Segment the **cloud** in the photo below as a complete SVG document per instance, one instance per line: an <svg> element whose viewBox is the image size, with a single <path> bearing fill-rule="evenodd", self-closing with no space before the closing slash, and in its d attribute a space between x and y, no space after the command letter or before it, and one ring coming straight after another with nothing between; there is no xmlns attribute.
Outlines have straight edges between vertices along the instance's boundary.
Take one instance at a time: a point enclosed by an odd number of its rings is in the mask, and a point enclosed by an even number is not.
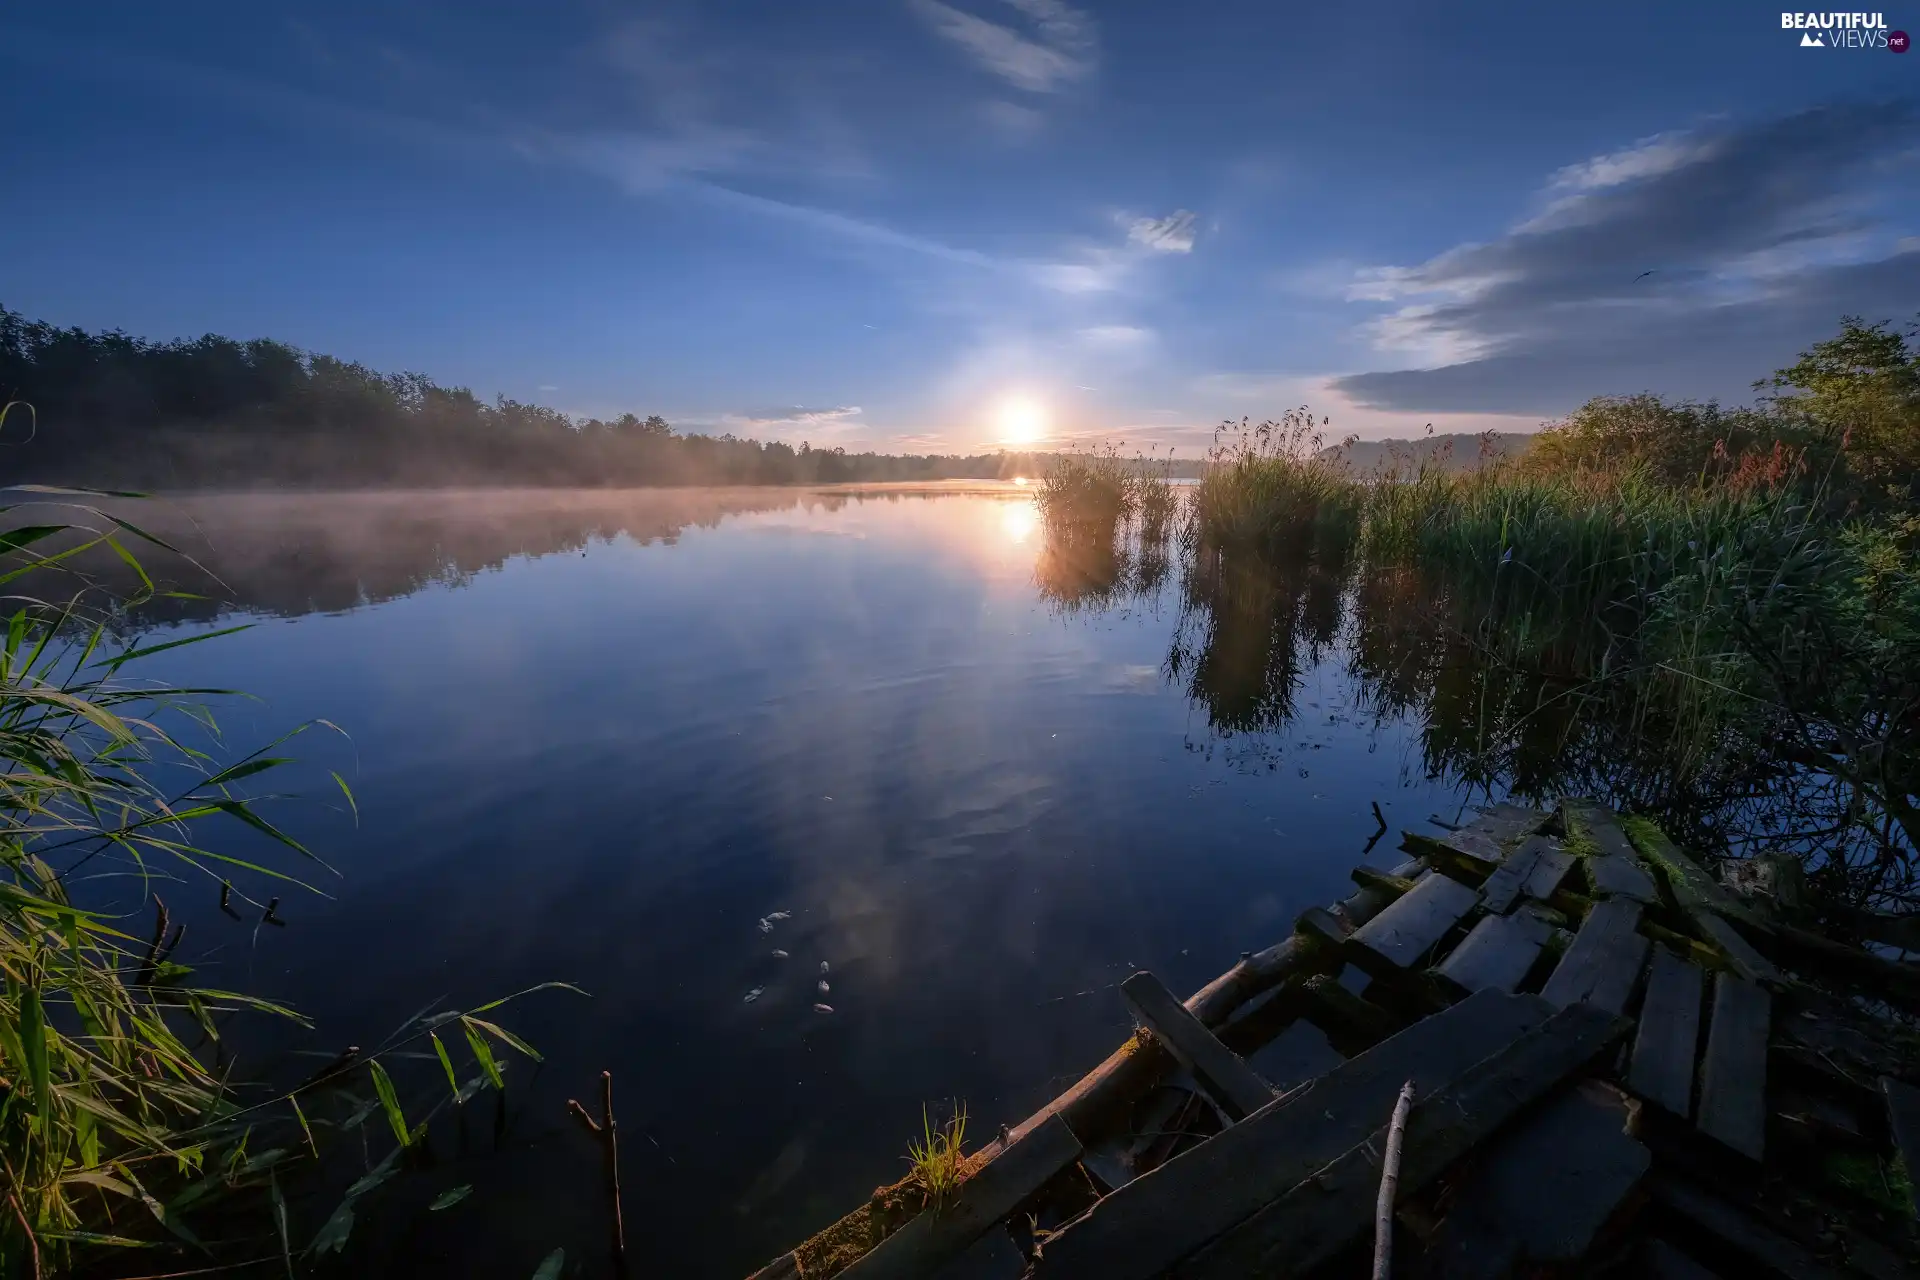
<svg viewBox="0 0 1920 1280"><path fill-rule="evenodd" d="M1376 347L1408 353L1425 367L1351 374L1332 384L1361 406L1424 412L1560 413L1594 394L1652 389L1686 396L1734 396L1799 349L1834 329L1842 313L1902 316L1920 295L1920 254L1896 239L1901 228L1881 228L1858 216L1878 196L1913 179L1898 163L1909 148L1915 112L1910 102L1822 106L1743 126L1719 125L1659 136L1560 170L1547 181L1543 209L1493 241L1457 246L1417 266L1377 268L1356 278L1350 298L1399 304L1370 327Z"/></svg>
<svg viewBox="0 0 1920 1280"><path fill-rule="evenodd" d="M909 0L910 6L928 22L936 32L968 54L977 64L1018 88L1033 93L1055 93L1091 75L1097 61L1097 49L1091 17L1059 0L1005 0L1025 21L1026 32L984 19L937 0Z"/></svg>
<svg viewBox="0 0 1920 1280"><path fill-rule="evenodd" d="M1196 214L1182 209L1161 218L1142 218L1131 221L1128 230L1129 241L1154 251L1186 254L1194 248Z"/></svg>
<svg viewBox="0 0 1920 1280"><path fill-rule="evenodd" d="M862 413L860 406L838 406L826 408L810 408L799 406L785 406L767 409L746 411L730 416L734 420L753 428L833 427L845 424Z"/></svg>

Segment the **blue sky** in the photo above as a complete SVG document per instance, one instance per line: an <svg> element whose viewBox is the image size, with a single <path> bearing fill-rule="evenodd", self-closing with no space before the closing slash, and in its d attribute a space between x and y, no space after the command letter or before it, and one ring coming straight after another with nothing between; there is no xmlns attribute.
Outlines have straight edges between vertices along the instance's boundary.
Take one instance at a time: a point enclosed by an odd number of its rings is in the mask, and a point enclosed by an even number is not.
<svg viewBox="0 0 1920 1280"><path fill-rule="evenodd" d="M1803 49L1777 11L1750 4L1189 5L1051 0L706 0L702 3L233 4L48 6L9 21L1 47L9 196L0 226L0 302L48 321L145 333L257 335L581 413L660 412L680 427L894 450L956 450L994 442L1010 399L1039 405L1055 442L1105 437L1199 452L1217 421L1311 403L1336 435L1531 427L1596 393L1645 390L1732 399L1850 312L1909 320L1920 308L1919 55L1858 48ZM1920 31L1920 3L1884 22Z"/></svg>

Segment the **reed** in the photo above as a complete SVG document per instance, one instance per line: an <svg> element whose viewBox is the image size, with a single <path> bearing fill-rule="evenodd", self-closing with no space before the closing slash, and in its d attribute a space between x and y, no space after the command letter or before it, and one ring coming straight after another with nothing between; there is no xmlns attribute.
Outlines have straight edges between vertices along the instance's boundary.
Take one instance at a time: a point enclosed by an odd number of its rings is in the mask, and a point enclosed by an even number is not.
<svg viewBox="0 0 1920 1280"><path fill-rule="evenodd" d="M60 1275L106 1251L185 1248L220 1258L219 1238L194 1225L228 1214L243 1196L261 1224L272 1222L285 1264L345 1244L355 1201L396 1173L438 1110L502 1079L496 1044L527 1054L531 1048L476 1010L421 1013L368 1053L346 1053L334 1069L292 1091L241 1090L222 1054L221 1024L238 1011L298 1020L296 1013L268 1001L200 983L181 952L185 926L173 924L157 893L152 931L75 893L76 873L132 875L149 890L197 882L237 915L236 900L271 922L274 897L265 908L240 885L301 888L300 874L333 874L318 856L268 819L252 789L290 761L278 751L312 724L224 765L212 755L214 702L229 691L182 687L139 675L155 655L244 628L147 643L120 641L150 593L104 601L68 567L97 548L114 552L146 582L134 549L158 540L67 490L46 523L16 525L0 539L0 585L11 592L0 651L0 1127L0 1276ZM362 1173L310 1243L297 1244L282 1184L318 1157L319 1108L346 1109L322 1131L341 1135L383 1116L396 1139L387 1158ZM441 1101L407 1109L386 1063L430 1043L447 1080ZM286 857L285 869L222 854L202 837L208 824L226 822L266 835ZM471 1078L462 1084L441 1035L459 1033ZM27 581L71 586L66 600L24 594Z"/></svg>

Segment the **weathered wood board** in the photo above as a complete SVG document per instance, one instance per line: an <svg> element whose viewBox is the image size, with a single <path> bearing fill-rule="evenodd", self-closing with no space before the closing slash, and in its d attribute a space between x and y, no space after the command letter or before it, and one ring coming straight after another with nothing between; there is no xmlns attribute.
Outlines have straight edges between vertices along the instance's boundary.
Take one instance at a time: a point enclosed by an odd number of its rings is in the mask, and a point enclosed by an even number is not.
<svg viewBox="0 0 1920 1280"><path fill-rule="evenodd" d="M1630 998L1649 942L1637 931L1642 909L1638 902L1620 897L1596 903L1540 994L1558 1008L1585 1001L1612 1012L1622 1012Z"/></svg>
<svg viewBox="0 0 1920 1280"><path fill-rule="evenodd" d="M1481 919L1438 968L1438 972L1470 991L1486 989L1514 991L1529 972L1551 934L1553 928L1534 913L1524 911L1511 915L1490 914Z"/></svg>
<svg viewBox="0 0 1920 1280"><path fill-rule="evenodd" d="M1428 877L1352 935L1347 952L1363 967L1377 971L1382 967L1406 969L1416 964L1438 941L1478 903L1478 892L1448 877L1437 875Z"/></svg>
<svg viewBox="0 0 1920 1280"><path fill-rule="evenodd" d="M1536 832L1545 824L1550 815L1537 809L1501 802L1484 809L1466 828L1487 835L1503 846L1512 844Z"/></svg>
<svg viewBox="0 0 1920 1280"><path fill-rule="evenodd" d="M1143 1023L1199 1081L1234 1119L1239 1119L1272 1101L1273 1089L1239 1057L1218 1040L1152 973L1141 971L1122 982L1120 991Z"/></svg>
<svg viewBox="0 0 1920 1280"><path fill-rule="evenodd" d="M1895 1145L1903 1158L1908 1175L1915 1219L1920 1219L1920 1090L1889 1077L1881 1077L1880 1084L1887 1106L1890 1129Z"/></svg>
<svg viewBox="0 0 1920 1280"><path fill-rule="evenodd" d="M1701 1069L1701 1087L1696 1125L1701 1131L1756 1161L1763 1159L1767 1112L1765 1095L1771 998L1762 987L1736 974L1716 974L1706 1054Z"/></svg>
<svg viewBox="0 0 1920 1280"><path fill-rule="evenodd" d="M1543 903L1554 895L1577 860L1575 856L1556 846L1540 854L1522 890L1525 896Z"/></svg>
<svg viewBox="0 0 1920 1280"><path fill-rule="evenodd" d="M949 1203L936 1212L921 1212L840 1274L848 1280L906 1280L920 1277L961 1252L1079 1157L1082 1143L1056 1114L1010 1144L962 1185Z"/></svg>
<svg viewBox="0 0 1920 1280"><path fill-rule="evenodd" d="M1546 1020L1552 1011L1535 997L1484 992L1417 1023L1252 1116L1117 1190L1048 1240L1034 1278L1083 1277L1092 1280L1140 1280L1155 1275L1251 1215L1373 1133L1391 1113L1401 1084L1413 1077L1419 1096L1432 1095Z"/></svg>
<svg viewBox="0 0 1920 1280"><path fill-rule="evenodd" d="M1432 1280L1495 1280L1529 1264L1534 1266L1572 1262L1584 1254L1649 1170L1652 1159L1646 1147L1626 1133L1630 1104L1618 1091L1597 1082L1583 1082L1554 1096L1476 1153L1469 1173L1452 1188L1449 1212L1428 1246L1426 1258Z"/></svg>
<svg viewBox="0 0 1920 1280"><path fill-rule="evenodd" d="M1541 856L1547 852L1558 847L1558 842L1546 836L1533 836L1527 840L1481 884L1481 898L1484 909L1491 913L1505 913L1517 902Z"/></svg>
<svg viewBox="0 0 1920 1280"><path fill-rule="evenodd" d="M1652 949L1652 960L1631 1060L1628 1083L1635 1093L1685 1120L1691 1115L1692 1090L1705 982L1705 972L1663 945Z"/></svg>
<svg viewBox="0 0 1920 1280"><path fill-rule="evenodd" d="M1580 1069L1628 1030L1628 1021L1584 1003L1563 1009L1428 1099L1415 1105L1408 1120L1399 1186L1405 1195L1415 1192L1533 1102ZM1304 1275L1323 1264L1372 1225L1385 1137L1383 1124L1369 1138L1201 1251L1171 1273L1187 1280L1241 1280L1248 1276L1281 1277Z"/></svg>
<svg viewBox="0 0 1920 1280"><path fill-rule="evenodd" d="M1624 897L1649 905L1659 902L1658 890L1652 879L1639 863L1632 845L1609 811L1591 802L1568 800L1562 802L1562 812L1570 835L1576 832L1590 840L1598 852L1586 858L1587 872L1596 894L1605 897Z"/></svg>

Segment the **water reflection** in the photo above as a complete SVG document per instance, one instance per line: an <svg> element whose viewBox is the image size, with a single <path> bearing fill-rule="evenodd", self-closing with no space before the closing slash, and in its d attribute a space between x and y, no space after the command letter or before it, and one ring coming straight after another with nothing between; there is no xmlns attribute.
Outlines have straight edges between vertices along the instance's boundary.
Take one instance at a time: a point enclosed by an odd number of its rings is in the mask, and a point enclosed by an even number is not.
<svg viewBox="0 0 1920 1280"><path fill-rule="evenodd" d="M520 557L549 557L624 538L638 545L674 545L687 531L713 529L727 519L752 515L827 517L853 503L902 501L963 494L1012 495L1010 485L947 482L921 485L788 489L761 487L618 490L442 490L411 492L198 494L106 503L106 509L137 524L168 547L127 538L157 588L193 597L163 596L144 606L144 622L206 621L235 612L287 617L348 610L403 598L432 586L458 586ZM125 598L140 584L133 568L104 548L73 567L114 596ZM58 503L27 500L5 512L6 525L87 519ZM1003 508L1002 524L1010 541L1023 542L1036 523L1031 501L1023 496Z"/></svg>

